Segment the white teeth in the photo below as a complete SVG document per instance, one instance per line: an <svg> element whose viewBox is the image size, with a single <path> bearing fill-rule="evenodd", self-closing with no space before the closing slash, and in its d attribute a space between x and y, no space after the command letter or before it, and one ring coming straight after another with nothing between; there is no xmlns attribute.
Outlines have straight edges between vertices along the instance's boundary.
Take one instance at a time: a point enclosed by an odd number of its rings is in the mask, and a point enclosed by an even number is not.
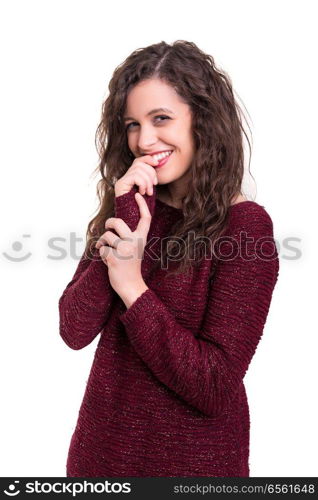
<svg viewBox="0 0 318 500"><path fill-rule="evenodd" d="M153 156L154 159L156 159L160 160L167 156L168 156L173 152L171 151L167 152L166 152L158 154Z"/></svg>

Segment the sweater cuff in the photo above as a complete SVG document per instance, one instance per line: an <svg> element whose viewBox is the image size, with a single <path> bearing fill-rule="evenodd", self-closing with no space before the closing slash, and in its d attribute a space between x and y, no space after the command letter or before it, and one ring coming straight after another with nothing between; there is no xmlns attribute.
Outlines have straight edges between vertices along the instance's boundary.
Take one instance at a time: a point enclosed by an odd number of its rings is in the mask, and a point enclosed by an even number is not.
<svg viewBox="0 0 318 500"><path fill-rule="evenodd" d="M119 196L115 197L114 203L115 211L115 217L123 219L127 224L131 231L135 231L137 226L140 219L140 212L138 202L136 201L135 194L139 192L139 188L135 184L130 191ZM150 196L147 194L142 195L146 202L152 217L154 215L156 194L156 187L154 184L153 189L153 194Z"/></svg>
<svg viewBox="0 0 318 500"><path fill-rule="evenodd" d="M130 327L134 330L134 326L138 331L137 322L140 326L140 322L142 323L144 317L148 319L153 316L154 312L155 305L157 301L157 297L155 293L149 288L143 292L124 313L119 316L120 320L122 321L125 326Z"/></svg>
<svg viewBox="0 0 318 500"><path fill-rule="evenodd" d="M115 210L115 216L118 217L122 218L122 217L125 213L127 207L131 206L132 203L135 199L135 193L138 191L134 185L133 188L128 192L118 196L114 198Z"/></svg>

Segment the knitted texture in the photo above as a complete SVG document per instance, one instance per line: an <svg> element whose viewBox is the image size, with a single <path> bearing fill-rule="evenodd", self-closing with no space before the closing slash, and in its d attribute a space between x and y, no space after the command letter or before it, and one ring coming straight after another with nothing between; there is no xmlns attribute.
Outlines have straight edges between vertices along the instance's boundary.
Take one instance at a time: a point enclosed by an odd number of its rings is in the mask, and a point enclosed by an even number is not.
<svg viewBox="0 0 318 500"><path fill-rule="evenodd" d="M272 221L265 208L253 201L245 201L230 207L226 235L213 258L208 256L191 272L170 276L164 266L158 266L162 239L171 234L172 225L183 215L182 210L168 205L156 198L156 186L152 196L144 195L152 216L141 269L143 278L148 287L128 309L109 283L107 267L96 250L94 259L88 259L83 255L73 277L59 300L60 336L70 348L77 350L85 347L101 334L68 452L66 471L67 477L181 477L198 476L221 477L249 477L249 443L250 423L248 403L243 379L262 336L279 270L279 261L273 233ZM138 191L135 186L130 192L115 198L115 216L123 219L133 231L139 219L139 208L133 194Z"/></svg>

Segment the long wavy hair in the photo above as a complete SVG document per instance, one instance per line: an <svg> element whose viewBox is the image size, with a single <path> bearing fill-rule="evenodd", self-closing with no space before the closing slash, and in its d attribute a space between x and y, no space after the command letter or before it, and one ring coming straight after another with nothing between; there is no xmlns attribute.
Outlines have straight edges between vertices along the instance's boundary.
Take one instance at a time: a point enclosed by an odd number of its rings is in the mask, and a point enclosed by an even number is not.
<svg viewBox="0 0 318 500"><path fill-rule="evenodd" d="M99 163L96 170L102 176L97 185L97 193L99 200L98 214L88 223L85 251L89 258L93 257L92 245L105 231L105 220L114 216L114 185L125 173L135 158L128 145L123 116L125 111L127 96L132 87L144 80L156 78L172 86L182 99L190 106L192 113L192 127L195 149L187 193L182 200L183 217L174 224L168 239L170 244L164 246L159 264L166 261L168 246L170 258L176 248L180 250L177 239L181 238L185 245L185 255L173 273L187 272L206 255L206 241L214 242L226 231L229 213L232 198L242 193L242 183L244 172L244 156L243 133L247 140L251 158L251 145L242 124L241 115L245 117L233 94L231 79L227 74L216 67L213 57L200 50L193 42L178 40L170 45L163 41L134 51L125 61L116 68L109 83L109 94L103 103L101 118L95 136L95 143L99 156ZM189 238L190 231L194 231L195 241ZM201 237L204 245L197 245Z"/></svg>

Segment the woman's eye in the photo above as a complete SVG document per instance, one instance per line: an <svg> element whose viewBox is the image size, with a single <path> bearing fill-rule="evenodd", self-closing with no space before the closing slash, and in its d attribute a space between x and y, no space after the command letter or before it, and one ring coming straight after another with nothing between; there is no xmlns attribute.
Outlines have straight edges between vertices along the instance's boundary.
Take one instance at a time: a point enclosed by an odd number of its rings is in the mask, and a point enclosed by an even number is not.
<svg viewBox="0 0 318 500"><path fill-rule="evenodd" d="M155 117L155 119L160 118L164 119L162 120L168 119L170 119L170 117L163 115L159 115ZM130 127L136 123L137 122L132 122L126 126L126 130L128 130L130 128L132 128ZM161 119L159 123L162 123L160 122L162 121Z"/></svg>

